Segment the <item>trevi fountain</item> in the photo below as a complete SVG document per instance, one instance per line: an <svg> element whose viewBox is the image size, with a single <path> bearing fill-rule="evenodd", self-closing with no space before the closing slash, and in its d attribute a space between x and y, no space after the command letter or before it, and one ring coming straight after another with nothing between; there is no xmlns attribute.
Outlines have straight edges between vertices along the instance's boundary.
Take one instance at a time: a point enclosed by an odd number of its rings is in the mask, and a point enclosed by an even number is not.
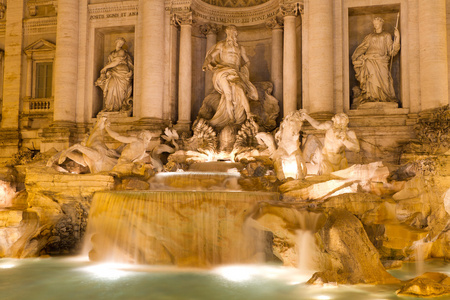
<svg viewBox="0 0 450 300"><path fill-rule="evenodd" d="M427 297L450 299L450 161L449 52L450 0L0 0L1 95L0 170L0 299L403 299Z"/></svg>

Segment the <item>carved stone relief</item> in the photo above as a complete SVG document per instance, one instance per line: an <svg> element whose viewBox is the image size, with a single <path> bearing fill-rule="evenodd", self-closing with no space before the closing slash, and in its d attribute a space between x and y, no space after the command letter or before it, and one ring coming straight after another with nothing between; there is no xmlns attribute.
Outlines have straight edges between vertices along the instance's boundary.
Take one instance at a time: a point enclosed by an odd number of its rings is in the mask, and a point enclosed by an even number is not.
<svg viewBox="0 0 450 300"><path fill-rule="evenodd" d="M269 1L270 0L201 0L204 2L213 5L223 7L246 7L259 5Z"/></svg>

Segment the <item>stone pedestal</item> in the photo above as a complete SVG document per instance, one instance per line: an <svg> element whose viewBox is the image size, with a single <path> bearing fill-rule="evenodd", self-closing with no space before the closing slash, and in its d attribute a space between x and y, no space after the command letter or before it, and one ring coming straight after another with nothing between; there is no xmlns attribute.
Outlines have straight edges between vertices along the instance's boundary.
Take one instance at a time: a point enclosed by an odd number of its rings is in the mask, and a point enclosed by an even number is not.
<svg viewBox="0 0 450 300"><path fill-rule="evenodd" d="M41 135L42 140L40 150L42 153L46 152L53 148L59 151L69 148L73 144L77 142L75 138L77 130L76 125L72 122L67 122L61 121L59 122L55 122L49 127L44 129Z"/></svg>

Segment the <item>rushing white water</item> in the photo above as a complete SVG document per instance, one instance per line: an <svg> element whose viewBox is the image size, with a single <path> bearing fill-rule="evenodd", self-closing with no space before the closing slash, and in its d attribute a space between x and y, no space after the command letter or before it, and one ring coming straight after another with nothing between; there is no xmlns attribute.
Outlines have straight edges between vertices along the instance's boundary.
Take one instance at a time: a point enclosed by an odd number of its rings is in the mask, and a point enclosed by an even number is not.
<svg viewBox="0 0 450 300"><path fill-rule="evenodd" d="M95 260L134 263L161 264L173 264L183 266L194 266L207 267L213 265L231 263L239 263L251 261L257 250L255 237L242 230L245 221L255 204L261 201L278 200L279 193L248 192L198 191L113 191L95 193L91 207L86 235L93 249L90 253L91 259Z"/></svg>
<svg viewBox="0 0 450 300"><path fill-rule="evenodd" d="M296 231L297 236L298 254L298 267L301 272L305 274L313 274L316 270L318 250L314 234L318 230L319 220L324 217L322 214L305 211L297 211L297 218L300 224L300 229Z"/></svg>

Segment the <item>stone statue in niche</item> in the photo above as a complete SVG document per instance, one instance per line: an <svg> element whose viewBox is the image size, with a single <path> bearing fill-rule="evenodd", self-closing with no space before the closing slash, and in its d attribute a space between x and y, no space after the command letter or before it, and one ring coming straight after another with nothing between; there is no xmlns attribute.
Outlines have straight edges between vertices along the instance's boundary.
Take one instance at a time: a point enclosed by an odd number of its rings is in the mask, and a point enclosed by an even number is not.
<svg viewBox="0 0 450 300"><path fill-rule="evenodd" d="M398 99L396 98L391 71L392 59L400 51L400 34L398 28L398 19L397 25L394 29L394 41L391 35L383 30L384 19L377 17L373 19L374 32L366 36L361 44L355 50L351 58L356 74L356 78L360 83L359 88L354 86L353 90L354 96L352 108L356 108L360 105L367 102L390 102L397 103Z"/></svg>
<svg viewBox="0 0 450 300"><path fill-rule="evenodd" d="M209 50L202 68L204 71L209 70L213 70L213 84L216 91L220 93L221 97L218 107L213 117L208 121L212 126L222 128L229 124L241 124L253 116L250 110L249 99L254 100L258 100L258 92L256 88L249 80L249 71L248 67L250 63L245 51L244 47L238 44L237 39L238 32L236 26L228 26L225 30L227 36L226 40L219 42Z"/></svg>
<svg viewBox="0 0 450 300"><path fill-rule="evenodd" d="M352 151L358 152L360 148L359 142L354 131L348 129L349 117L344 113L339 113L334 116L331 121L321 123L311 117L307 114L303 112L302 115L303 119L307 120L313 127L319 130L325 130L326 132L322 148L318 156L319 170L319 174L329 174L335 171L341 170L348 167L348 162L345 153L345 149Z"/></svg>
<svg viewBox="0 0 450 300"><path fill-rule="evenodd" d="M103 111L107 112L130 111L132 104L132 83L134 67L132 59L129 53L123 47L126 42L124 38L120 37L115 40L115 49L108 55L108 62L100 72L100 76L94 84L103 90L103 99L104 103L103 107Z"/></svg>

